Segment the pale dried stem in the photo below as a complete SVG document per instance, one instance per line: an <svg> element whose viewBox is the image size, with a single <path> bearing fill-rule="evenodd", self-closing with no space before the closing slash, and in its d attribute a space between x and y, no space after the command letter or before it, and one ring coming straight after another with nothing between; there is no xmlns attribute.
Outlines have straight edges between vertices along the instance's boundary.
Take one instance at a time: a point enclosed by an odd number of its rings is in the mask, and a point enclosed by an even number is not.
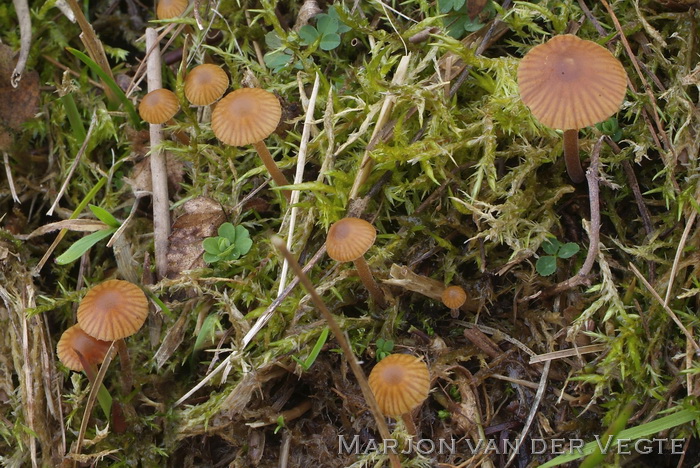
<svg viewBox="0 0 700 468"><path fill-rule="evenodd" d="M154 237L154 249L157 278L160 280L166 276L167 268L168 237L170 233L170 223L167 178L167 170L165 154L161 149L161 145L163 138L162 126L150 124L150 144L151 148L150 163L152 183ZM147 67L148 92L162 88L161 69L161 56L157 40L158 36L155 28L146 28L146 47L153 50L148 59Z"/></svg>
<svg viewBox="0 0 700 468"><path fill-rule="evenodd" d="M276 164L263 140L252 144L254 147L275 183L279 186L283 186L290 185L288 181ZM287 190L281 190L287 201L291 201L291 191Z"/></svg>
<svg viewBox="0 0 700 468"><path fill-rule="evenodd" d="M353 261L353 262L361 280L378 306L382 308L386 308L386 301L383 293L374 279L370 269L364 257L361 257Z"/></svg>

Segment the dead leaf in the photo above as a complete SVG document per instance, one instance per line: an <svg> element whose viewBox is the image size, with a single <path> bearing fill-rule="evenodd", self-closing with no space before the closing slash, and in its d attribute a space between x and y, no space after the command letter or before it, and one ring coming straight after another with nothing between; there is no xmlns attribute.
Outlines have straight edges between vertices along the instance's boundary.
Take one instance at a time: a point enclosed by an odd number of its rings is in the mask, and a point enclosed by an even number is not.
<svg viewBox="0 0 700 468"><path fill-rule="evenodd" d="M198 197L183 204L184 213L176 219L173 225L169 239L169 247L167 257L168 268L167 277L173 279L179 277L182 271L205 267L202 257L203 250L202 243L203 239L215 235L219 226L225 221L226 217L220 204L214 200L206 197Z"/></svg>
<svg viewBox="0 0 700 468"><path fill-rule="evenodd" d="M22 79L16 89L10 84L16 61L14 51L8 46L0 44L0 150L8 150L13 142L15 133L20 131L24 122L34 117L37 111L39 95L39 75L34 71L23 74Z"/></svg>
<svg viewBox="0 0 700 468"><path fill-rule="evenodd" d="M150 163L150 158L145 158L134 165L132 172L130 177L126 179L135 191L145 191L150 192L152 188L152 181ZM177 192L183 179L184 169L183 163L169 153L166 153L166 169L168 181L168 191L172 194Z"/></svg>

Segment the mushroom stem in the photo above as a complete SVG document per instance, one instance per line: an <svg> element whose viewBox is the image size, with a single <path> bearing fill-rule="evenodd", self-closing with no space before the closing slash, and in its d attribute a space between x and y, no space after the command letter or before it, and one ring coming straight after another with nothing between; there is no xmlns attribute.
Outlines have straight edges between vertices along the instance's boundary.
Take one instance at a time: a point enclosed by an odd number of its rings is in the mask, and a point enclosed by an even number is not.
<svg viewBox="0 0 700 468"><path fill-rule="evenodd" d="M364 257L359 257L353 261L356 269L361 280L379 307L384 308L386 307L386 302L383 293L374 279L370 269Z"/></svg>
<svg viewBox="0 0 700 468"><path fill-rule="evenodd" d="M259 141L252 144L253 145L276 185L281 186L289 185L288 181L274 161L271 154L263 141ZM282 193L286 197L287 201L291 201L291 192L288 190L283 190Z"/></svg>
<svg viewBox="0 0 700 468"><path fill-rule="evenodd" d="M582 168L579 156L578 137L578 129L566 129L563 134L564 157L567 170L569 176L574 183L582 183L585 179L585 174Z"/></svg>
<svg viewBox="0 0 700 468"><path fill-rule="evenodd" d="M120 365L122 372L122 390L125 395L129 393L133 386L132 370L128 350L123 338L115 341L120 360Z"/></svg>
<svg viewBox="0 0 700 468"><path fill-rule="evenodd" d="M190 144L190 139L188 135L184 132L180 130L175 130L174 129L173 134L182 145L189 146ZM166 124L169 126L175 126L176 124L175 120L174 119L170 119Z"/></svg>
<svg viewBox="0 0 700 468"><path fill-rule="evenodd" d="M409 435L411 435L414 439L417 435L417 429L412 417L411 413L405 413L401 415L401 418L404 424Z"/></svg>

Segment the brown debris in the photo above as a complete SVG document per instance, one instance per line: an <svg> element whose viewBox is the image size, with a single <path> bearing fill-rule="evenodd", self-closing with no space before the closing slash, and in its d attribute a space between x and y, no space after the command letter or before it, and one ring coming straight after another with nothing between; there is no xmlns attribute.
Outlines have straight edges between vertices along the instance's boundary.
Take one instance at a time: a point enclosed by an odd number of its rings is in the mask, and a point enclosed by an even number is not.
<svg viewBox="0 0 700 468"><path fill-rule="evenodd" d="M23 123L34 117L37 111L39 96L39 75L33 71L24 74L17 88L13 88L10 82L16 61L13 50L8 46L0 44L0 150L8 150L13 142L15 133L20 131Z"/></svg>
<svg viewBox="0 0 700 468"><path fill-rule="evenodd" d="M180 277L183 271L204 267L202 241L206 238L215 235L219 226L225 221L225 214L220 204L214 200L206 197L199 197L185 203L183 207L184 213L175 220L169 239L169 247L167 255L167 277L173 279Z"/></svg>

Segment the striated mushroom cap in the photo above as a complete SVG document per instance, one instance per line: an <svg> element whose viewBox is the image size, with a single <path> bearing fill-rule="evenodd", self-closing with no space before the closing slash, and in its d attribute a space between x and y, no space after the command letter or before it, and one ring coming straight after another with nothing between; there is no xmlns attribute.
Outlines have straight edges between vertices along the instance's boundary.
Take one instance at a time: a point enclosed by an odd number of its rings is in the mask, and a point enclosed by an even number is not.
<svg viewBox="0 0 700 468"><path fill-rule="evenodd" d="M266 138L276 129L281 117L281 107L279 101L275 95L265 90L258 88L241 88L230 93L218 102L212 113L211 126L216 137L224 143L234 146L242 146L262 141Z"/></svg>
<svg viewBox="0 0 700 468"><path fill-rule="evenodd" d="M225 71L217 65L211 64L202 64L191 70L187 76L184 83L184 89L185 95L190 102L195 105L200 106L210 105L222 96L225 92L229 84L229 80Z"/></svg>
<svg viewBox="0 0 700 468"><path fill-rule="evenodd" d="M179 103L175 94L171 91L165 88L161 88L150 92L143 97L139 105L139 114L143 120L151 124L162 124L168 121L176 114L179 109Z"/></svg>
<svg viewBox="0 0 700 468"><path fill-rule="evenodd" d="M621 63L608 50L594 42L581 39L573 35L562 35L554 37L545 43L532 48L522 59L518 68L518 84L522 100L527 105L538 120L549 127L566 130L583 128L607 119L618 110L624 99L627 84L626 73Z"/></svg>
<svg viewBox="0 0 700 468"><path fill-rule="evenodd" d="M370 387L382 412L386 415L396 417L410 412L423 403L428 396L430 388L430 375L426 364L416 356L404 354L391 354L380 361L372 370L369 376L368 381Z"/></svg>
<svg viewBox="0 0 700 468"><path fill-rule="evenodd" d="M326 246L328 255L333 259L340 262L346 262L353 261L363 256L370 247L374 244L376 237L376 231L373 225L363 219L348 217L350 218L344 218L331 225L327 235Z"/></svg>
<svg viewBox="0 0 700 468"><path fill-rule="evenodd" d="M91 364L96 365L102 362L111 344L110 341L99 340L89 335L82 330L80 326L76 324L64 331L57 345L57 354L60 361L68 368L75 371L84 371L83 366L77 353L79 353Z"/></svg>
<svg viewBox="0 0 700 468"><path fill-rule="evenodd" d="M159 0L156 9L156 15L158 19L168 19L177 17L181 15L187 8L188 4L188 0Z"/></svg>
<svg viewBox="0 0 700 468"><path fill-rule="evenodd" d="M78 323L85 332L94 337L101 340L113 341L127 337L137 332L143 324L148 314L148 301L142 290L131 282L120 280L108 280L91 288L80 303L77 314Z"/></svg>
<svg viewBox="0 0 700 468"><path fill-rule="evenodd" d="M451 309L457 309L463 305L466 301L467 295L463 288L457 285L453 285L444 289L441 295L441 300L445 306Z"/></svg>

